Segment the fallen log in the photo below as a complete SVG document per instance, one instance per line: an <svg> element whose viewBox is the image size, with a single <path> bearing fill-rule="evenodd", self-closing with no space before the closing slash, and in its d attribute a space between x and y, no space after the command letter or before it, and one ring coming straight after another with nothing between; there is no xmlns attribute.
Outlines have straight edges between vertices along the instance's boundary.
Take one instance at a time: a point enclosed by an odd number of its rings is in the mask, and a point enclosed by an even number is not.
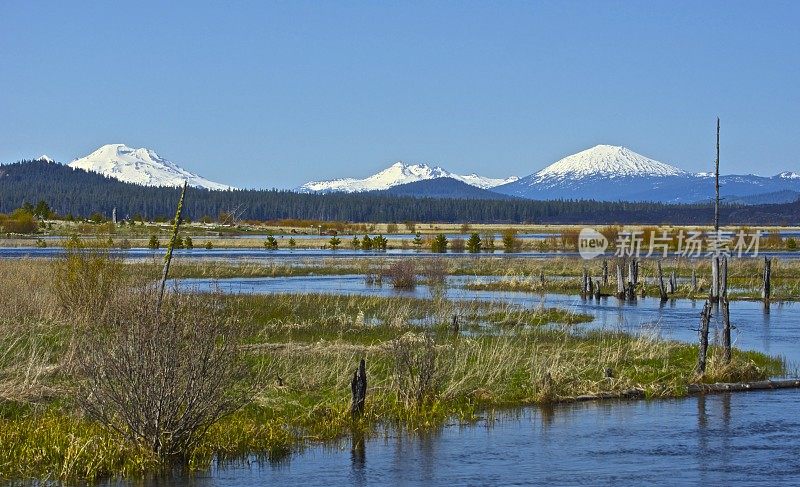
<svg viewBox="0 0 800 487"><path fill-rule="evenodd" d="M691 394L701 394L748 391L761 390L800 388L800 379L788 379L786 380L769 380L750 382L728 383L698 384L688 384L688 392Z"/></svg>

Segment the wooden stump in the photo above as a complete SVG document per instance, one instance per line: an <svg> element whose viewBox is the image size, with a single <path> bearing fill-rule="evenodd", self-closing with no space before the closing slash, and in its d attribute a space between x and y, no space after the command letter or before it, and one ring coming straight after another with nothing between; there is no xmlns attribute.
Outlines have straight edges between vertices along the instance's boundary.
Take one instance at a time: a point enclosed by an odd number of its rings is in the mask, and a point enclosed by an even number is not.
<svg viewBox="0 0 800 487"><path fill-rule="evenodd" d="M657 263L658 278L660 298L663 303L668 300L667 292L665 286L662 266L660 259Z"/></svg>
<svg viewBox="0 0 800 487"><path fill-rule="evenodd" d="M365 359L362 358L351 382L351 391L352 395L351 410L351 414L354 416L360 416L364 411L367 388L367 380L365 368Z"/></svg>
<svg viewBox="0 0 800 487"><path fill-rule="evenodd" d="M701 313L701 319L699 333L699 347L698 360L696 372L701 375L705 373L707 360L709 326L711 317L711 312L712 308L711 299L709 298L706 302Z"/></svg>
<svg viewBox="0 0 800 487"><path fill-rule="evenodd" d="M730 363L731 359L731 327L730 320L729 301L726 294L721 297L721 308L723 323L723 335L722 339L723 345L723 363L726 364Z"/></svg>
<svg viewBox="0 0 800 487"><path fill-rule="evenodd" d="M763 281L762 294L762 298L765 304L768 304L770 300L771 290L771 260L767 257L765 257L764 264Z"/></svg>

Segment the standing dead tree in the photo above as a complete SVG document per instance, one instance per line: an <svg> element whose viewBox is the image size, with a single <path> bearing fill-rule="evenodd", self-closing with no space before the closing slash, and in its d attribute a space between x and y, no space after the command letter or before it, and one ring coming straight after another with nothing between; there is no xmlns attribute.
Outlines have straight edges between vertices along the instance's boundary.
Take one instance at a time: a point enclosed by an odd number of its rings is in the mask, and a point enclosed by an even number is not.
<svg viewBox="0 0 800 487"><path fill-rule="evenodd" d="M699 331L699 346L698 361L696 371L699 375L703 375L706 370L707 360L708 340L710 320L712 316L712 305L710 299L705 302L704 307L701 313L701 319Z"/></svg>

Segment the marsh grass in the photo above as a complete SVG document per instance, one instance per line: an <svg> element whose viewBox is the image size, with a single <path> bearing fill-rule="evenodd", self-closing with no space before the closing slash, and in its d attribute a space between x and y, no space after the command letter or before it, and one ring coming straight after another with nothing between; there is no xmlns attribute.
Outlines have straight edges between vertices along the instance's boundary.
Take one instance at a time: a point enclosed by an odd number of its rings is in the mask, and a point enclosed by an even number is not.
<svg viewBox="0 0 800 487"><path fill-rule="evenodd" d="M694 381L757 380L781 374L784 364L759 353L734 351L732 364L722 367L716 346L711 348L707 375L695 378L696 347L645 335L634 336L608 332L580 332L569 325L589 317L555 309L531 309L481 302L452 302L440 294L428 299L402 297L338 296L315 294L283 295L265 296L225 296L219 308L240 324L244 344L241 348L251 398L246 405L210 425L192 446L186 458L190 469L205 469L211 462L254 454L276 459L312 442L331 440L355 431L368 435L385 424L412 431L440 426L451 418L467 422L499 408L564 401L583 394L643 389L649 397L674 397L686 394L686 384ZM12 282L0 282L15 302L27 294L35 305L24 307L24 317L4 306L0 314L0 338L6 350L0 356L0 445L0 480L49 479L71 482L115 476L140 477L169 467L162 458L81 412L77 395L79 380L69 346L76 323L57 311L59 301L39 271L47 271L49 264L0 261L0 272ZM361 357L366 359L369 384L364 415L355 422L350 414L350 378ZM458 315L468 333L453 334L448 324L453 315ZM613 377L606 377L605 370L612 369Z"/></svg>

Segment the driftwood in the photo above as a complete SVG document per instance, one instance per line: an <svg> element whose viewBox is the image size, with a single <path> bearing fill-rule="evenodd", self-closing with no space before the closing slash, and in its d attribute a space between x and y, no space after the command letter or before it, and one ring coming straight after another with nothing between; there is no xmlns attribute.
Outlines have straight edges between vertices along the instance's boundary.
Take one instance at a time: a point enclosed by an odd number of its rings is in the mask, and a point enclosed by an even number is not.
<svg viewBox="0 0 800 487"><path fill-rule="evenodd" d="M362 358L351 382L351 392L352 396L351 409L351 414L354 416L360 416L364 411L367 388L367 380L365 368L365 359Z"/></svg>
<svg viewBox="0 0 800 487"><path fill-rule="evenodd" d="M693 384L688 384L688 392L691 394L699 394L733 392L761 390L800 388L800 379L789 379L787 380L768 380L751 382L731 383Z"/></svg>

